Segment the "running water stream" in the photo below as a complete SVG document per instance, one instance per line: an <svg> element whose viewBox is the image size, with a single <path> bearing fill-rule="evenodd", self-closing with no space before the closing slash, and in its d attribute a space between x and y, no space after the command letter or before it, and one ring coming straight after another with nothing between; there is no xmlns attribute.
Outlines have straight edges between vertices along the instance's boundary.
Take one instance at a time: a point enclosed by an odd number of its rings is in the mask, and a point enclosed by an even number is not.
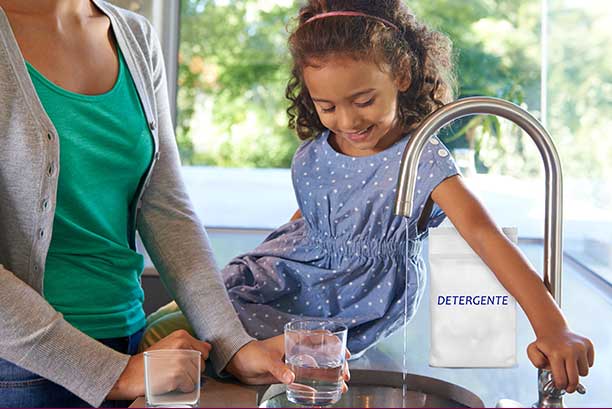
<svg viewBox="0 0 612 409"><path fill-rule="evenodd" d="M405 238L406 242L405 249L405 278L404 305L403 348L403 357L402 370L403 374L402 391L402 406L407 408L407 393L408 389L407 380L407 368L408 336L408 283L409 247L409 229L408 218L404 218L405 224Z"/></svg>

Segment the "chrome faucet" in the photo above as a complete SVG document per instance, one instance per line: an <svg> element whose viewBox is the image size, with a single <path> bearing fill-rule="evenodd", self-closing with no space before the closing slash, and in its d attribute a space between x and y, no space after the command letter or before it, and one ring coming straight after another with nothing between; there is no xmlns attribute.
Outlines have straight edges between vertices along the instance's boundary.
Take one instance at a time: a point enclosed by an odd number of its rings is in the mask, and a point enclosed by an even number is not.
<svg viewBox="0 0 612 409"><path fill-rule="evenodd" d="M559 307L561 306L562 250L562 176L560 160L551 138L546 129L529 113L511 102L491 97L471 97L455 101L440 108L425 118L408 142L402 157L395 209L397 216L412 217L414 195L419 158L426 143L434 134L454 120L470 115L485 114L500 116L513 122L529 135L536 145L544 162L546 191L544 245L544 264L543 277L544 283ZM563 407L562 397L565 392L554 387L550 371L538 370L538 382L539 398L533 407ZM579 384L578 393L585 393L584 387Z"/></svg>

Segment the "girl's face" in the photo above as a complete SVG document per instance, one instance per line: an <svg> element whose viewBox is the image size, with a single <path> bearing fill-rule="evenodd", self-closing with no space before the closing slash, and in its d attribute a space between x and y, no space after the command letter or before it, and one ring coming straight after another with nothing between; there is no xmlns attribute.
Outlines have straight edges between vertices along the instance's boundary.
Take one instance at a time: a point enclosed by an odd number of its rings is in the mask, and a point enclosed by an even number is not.
<svg viewBox="0 0 612 409"><path fill-rule="evenodd" d="M367 60L359 60L349 57L334 56L323 60L316 60L302 70L306 86L313 101L322 124L331 131L330 141L334 147L346 155L355 156L368 156L386 149L402 137L402 131L397 122L397 93L407 89L409 84L397 84L389 72L384 71L374 62Z"/></svg>

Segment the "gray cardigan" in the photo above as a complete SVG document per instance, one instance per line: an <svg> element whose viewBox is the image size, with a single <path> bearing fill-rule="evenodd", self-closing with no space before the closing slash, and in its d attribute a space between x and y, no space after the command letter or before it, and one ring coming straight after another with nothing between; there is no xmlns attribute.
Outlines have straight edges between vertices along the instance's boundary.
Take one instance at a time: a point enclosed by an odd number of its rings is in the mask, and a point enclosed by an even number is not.
<svg viewBox="0 0 612 409"><path fill-rule="evenodd" d="M129 357L104 346L71 326L41 297L46 256L52 234L59 167L59 147L57 132L40 103L5 14L0 7L0 357L62 385L94 406L99 406L122 372ZM150 24L142 17L99 0L92 0L110 19L113 31L136 85L154 141L155 151L153 162L139 191L133 209L136 226L145 246L164 282L192 324L199 338L213 343L212 361L217 371L223 369L233 355L251 339L244 330L228 298L210 248L208 238L193 209L180 176L180 164L170 117L163 59L159 43Z"/></svg>

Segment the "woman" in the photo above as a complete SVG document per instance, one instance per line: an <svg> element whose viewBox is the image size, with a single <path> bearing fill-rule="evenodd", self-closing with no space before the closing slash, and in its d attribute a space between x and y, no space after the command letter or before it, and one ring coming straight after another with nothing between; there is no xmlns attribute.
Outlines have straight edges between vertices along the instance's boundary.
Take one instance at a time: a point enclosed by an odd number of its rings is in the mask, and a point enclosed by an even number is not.
<svg viewBox="0 0 612 409"><path fill-rule="evenodd" d="M187 348L201 351L205 359L210 349L213 366L219 372L225 369L245 382L266 383L276 379L289 383L294 375L281 363L282 348L250 339L237 318L219 278L206 235L191 206L180 177L179 162L169 110L161 48L149 23L141 17L98 0L0 0L0 322L0 406L100 406L105 400L132 399L144 394L143 355L134 353L144 327L143 295L139 280L144 260L135 251L135 233L137 229L166 285L196 329L199 339L210 341L213 347L179 330L151 348Z"/></svg>

